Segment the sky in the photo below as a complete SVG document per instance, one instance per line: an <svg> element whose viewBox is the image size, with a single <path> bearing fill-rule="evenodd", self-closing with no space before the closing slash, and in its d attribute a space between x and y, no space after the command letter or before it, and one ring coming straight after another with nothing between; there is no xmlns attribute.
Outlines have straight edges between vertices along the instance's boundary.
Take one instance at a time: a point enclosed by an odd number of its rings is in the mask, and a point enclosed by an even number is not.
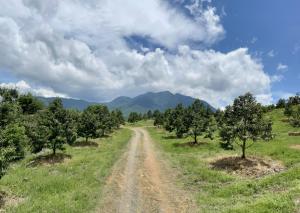
<svg viewBox="0 0 300 213"><path fill-rule="evenodd" d="M249 0L245 1L235 0L109 0L0 0L0 86L17 88L21 91L47 97L61 96L101 102L111 100L119 96L133 96L150 91L169 91L191 96L205 100L216 107L223 107L231 103L234 98L246 92L252 92L260 103L267 104L274 103L280 98L286 98L300 91L300 0Z"/></svg>

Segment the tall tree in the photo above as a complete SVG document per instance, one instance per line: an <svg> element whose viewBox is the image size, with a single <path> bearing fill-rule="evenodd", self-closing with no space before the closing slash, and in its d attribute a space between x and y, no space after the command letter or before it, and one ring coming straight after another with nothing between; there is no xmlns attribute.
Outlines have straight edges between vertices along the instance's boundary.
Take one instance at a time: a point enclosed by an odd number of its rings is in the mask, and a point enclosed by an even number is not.
<svg viewBox="0 0 300 213"><path fill-rule="evenodd" d="M190 132L194 139L194 143L196 144L198 143L197 138L199 136L205 134L205 137L211 138L212 140L213 131L214 133L216 124L213 116L207 111L206 107L202 104L200 100L195 100L188 110L188 116L190 120Z"/></svg>
<svg viewBox="0 0 300 213"><path fill-rule="evenodd" d="M230 136L235 139L240 146L242 150L242 158L246 158L246 149L250 146L249 141L255 142L260 139L265 140L270 140L272 137L272 126L271 122L264 121L263 115L262 108L260 104L258 104L252 94L246 92L246 94L235 99L232 107L227 107L225 111L230 110L229 114L231 117L230 122L226 123L226 127L231 127L232 132Z"/></svg>

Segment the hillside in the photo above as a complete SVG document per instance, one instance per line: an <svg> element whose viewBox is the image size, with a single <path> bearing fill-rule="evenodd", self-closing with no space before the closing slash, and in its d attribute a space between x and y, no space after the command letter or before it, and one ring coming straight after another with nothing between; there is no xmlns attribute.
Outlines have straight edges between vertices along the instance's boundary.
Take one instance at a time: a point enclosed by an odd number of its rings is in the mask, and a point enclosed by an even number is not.
<svg viewBox="0 0 300 213"><path fill-rule="evenodd" d="M72 109L83 110L89 106L90 105L97 104L99 103L94 102L90 102L83 100L74 99L68 98L61 98L64 106L66 108ZM53 97L48 98L44 97L40 97L39 95L38 99L43 102L46 106L56 98Z"/></svg>
<svg viewBox="0 0 300 213"><path fill-rule="evenodd" d="M120 109L126 116L131 112L135 112L144 113L150 110L154 110L159 109L157 110L163 111L168 108L172 108L181 102L184 106L188 106L196 99L192 97L179 94L173 94L168 91L158 92L157 93L149 92L132 98L124 96L119 97L111 101L106 103L101 103L107 105L111 109ZM98 104L94 102L90 102L82 100L62 98L63 103L66 108L72 108L82 110L89 106L89 105ZM51 98L37 97L47 105L55 98ZM202 101L204 105L214 110L216 110L205 101Z"/></svg>

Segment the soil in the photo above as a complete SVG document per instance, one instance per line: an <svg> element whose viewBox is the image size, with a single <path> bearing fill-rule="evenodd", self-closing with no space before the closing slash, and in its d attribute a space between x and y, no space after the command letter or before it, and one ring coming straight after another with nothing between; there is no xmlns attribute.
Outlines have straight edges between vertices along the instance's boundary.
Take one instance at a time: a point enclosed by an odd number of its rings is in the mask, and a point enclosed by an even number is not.
<svg viewBox="0 0 300 213"><path fill-rule="evenodd" d="M0 209L3 208L4 204L5 204L5 200L6 194L5 192L1 192L0 190Z"/></svg>
<svg viewBox="0 0 300 213"><path fill-rule="evenodd" d="M66 154L62 153L56 153L55 155L51 154L47 155L44 155L38 156L27 164L27 166L32 167L40 165L51 165L65 162L70 159L71 159L71 155Z"/></svg>
<svg viewBox="0 0 300 213"><path fill-rule="evenodd" d="M296 144L298 145L291 145L290 148L300 150L300 144Z"/></svg>
<svg viewBox="0 0 300 213"><path fill-rule="evenodd" d="M263 176L271 174L280 172L284 170L284 166L280 163L275 161L267 160L262 159L254 157L249 157L245 159L243 159L240 157L234 156L230 156L232 157L226 157L218 159L210 163L211 167L215 169L228 171L228 173L235 174L246 177L255 178L263 177Z"/></svg>
<svg viewBox="0 0 300 213"><path fill-rule="evenodd" d="M289 132L288 135L291 136L300 136L300 132Z"/></svg>
<svg viewBox="0 0 300 213"><path fill-rule="evenodd" d="M4 209L5 206L16 206L20 204L24 199L19 197L8 195L7 193L3 192L0 191L0 212L5 212Z"/></svg>
<svg viewBox="0 0 300 213"><path fill-rule="evenodd" d="M175 174L167 164L161 157L160 153L156 149L147 131L142 128L132 128L134 135L130 141L126 152L114 166L112 174L108 179L103 193L101 202L97 212L120 212L124 213L139 212L176 212L197 212L194 202L191 198L190 195L178 187L174 182L175 179L173 175Z"/></svg>

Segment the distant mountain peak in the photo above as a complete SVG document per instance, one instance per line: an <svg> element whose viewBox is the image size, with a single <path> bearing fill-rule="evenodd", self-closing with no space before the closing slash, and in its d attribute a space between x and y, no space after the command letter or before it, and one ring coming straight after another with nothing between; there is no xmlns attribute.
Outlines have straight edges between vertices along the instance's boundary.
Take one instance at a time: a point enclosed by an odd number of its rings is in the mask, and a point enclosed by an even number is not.
<svg viewBox="0 0 300 213"><path fill-rule="evenodd" d="M110 102L102 103L102 104L106 105L111 109L120 109L126 116L131 112L137 112L144 113L150 110L158 110L163 111L169 108L173 108L177 105L181 103L185 106L191 105L195 100L195 98L188 96L183 95L179 93L174 94L169 91L163 91L159 92L148 92L137 96L132 98L125 96L121 96L116 98ZM86 108L90 105L97 104L101 104L82 100L62 98L63 103L66 108L72 108L82 110ZM47 104L53 100L53 98L47 98L37 97L42 101L47 105ZM209 108L216 110L205 101L201 100L204 105Z"/></svg>

